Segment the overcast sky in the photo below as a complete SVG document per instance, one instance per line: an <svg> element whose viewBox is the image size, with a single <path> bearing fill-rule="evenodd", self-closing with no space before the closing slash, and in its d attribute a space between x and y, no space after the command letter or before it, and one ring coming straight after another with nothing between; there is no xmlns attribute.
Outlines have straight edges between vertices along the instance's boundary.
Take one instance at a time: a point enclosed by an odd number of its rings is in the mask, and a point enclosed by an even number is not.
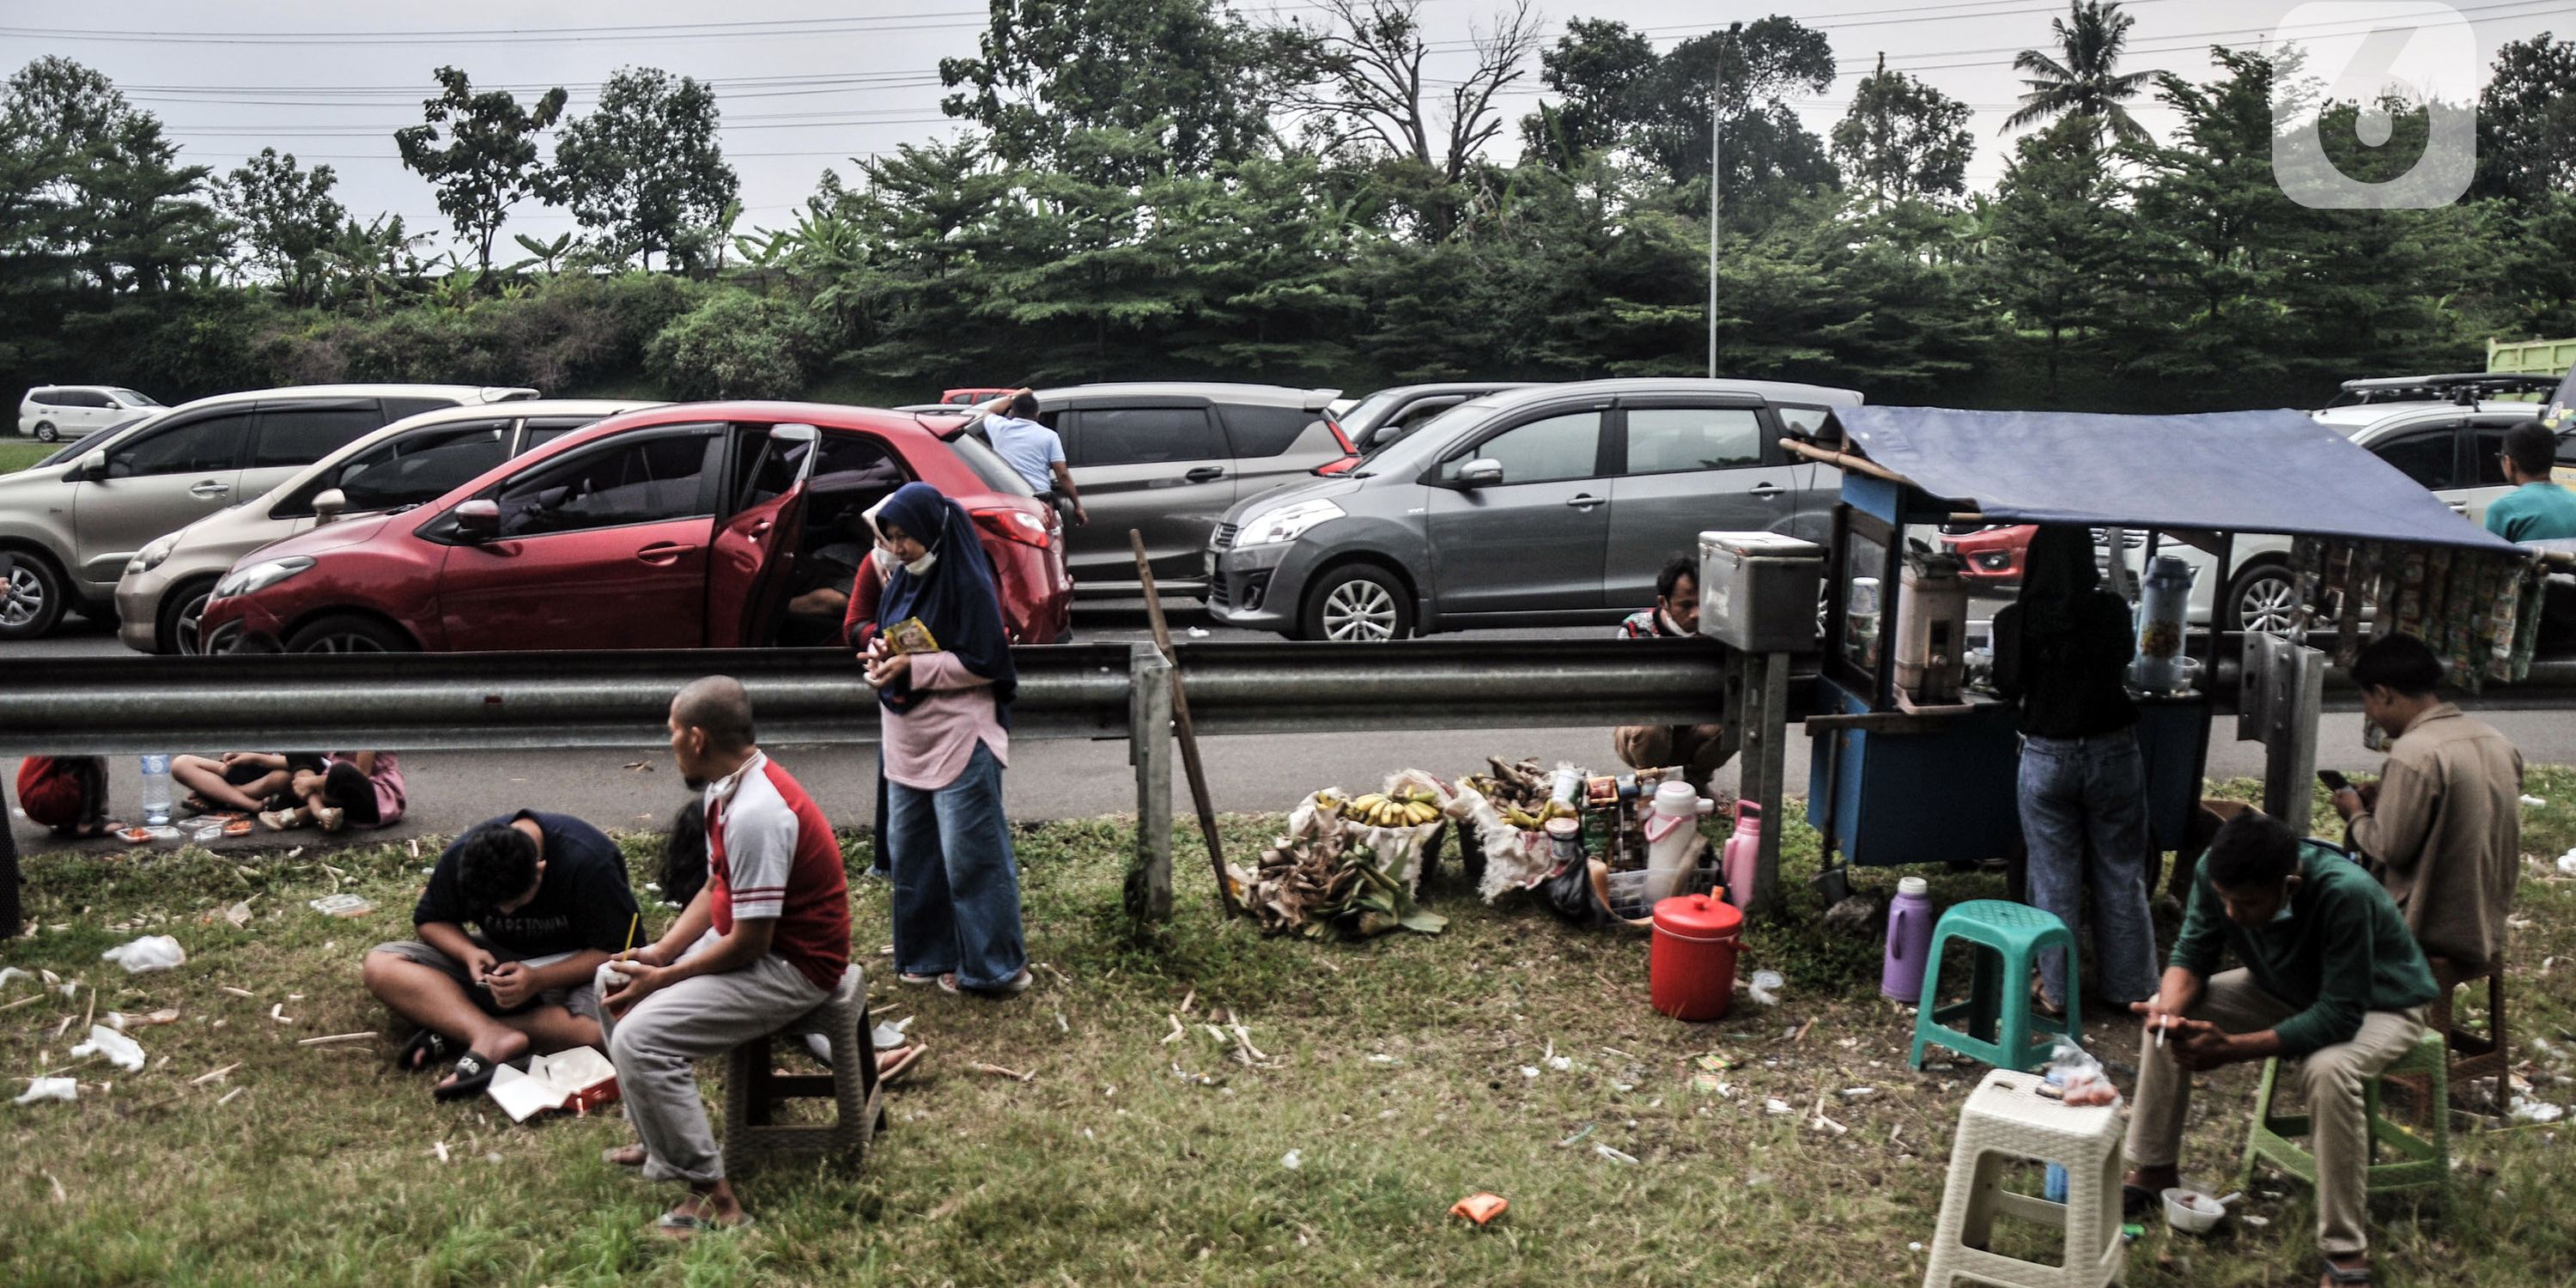
<svg viewBox="0 0 2576 1288"><path fill-rule="evenodd" d="M11 1L0 8L0 60L10 69L43 54L61 54L102 70L137 104L159 114L191 160L226 170L266 145L335 167L340 197L355 215L399 211L415 229L442 228L426 185L397 162L390 132L417 121L433 68L450 62L468 71L478 88L499 84L531 94L562 84L582 112L607 74L624 65L651 65L713 82L724 113L724 149L743 180L744 228L785 224L827 165L850 171L845 159L957 131L939 112L938 59L974 53L986 11L973 0L926 0L910 6L837 0L732 0L722 6L676 0L280 0L123 0L93 7ZM2064 12L2063 0L1831 0L1793 14L1830 35L1844 75L1823 98L1797 104L1820 134L1844 111L1855 81L1885 52L1890 67L1915 74L1974 107L1978 150L1970 182L1989 187L2001 171L2008 141L1997 134L2020 88L2009 63L2021 47L2049 45L2049 18ZM2257 45L2290 16L2295 0L2127 0L2135 19L2126 66L2205 75L2210 44ZM1645 29L1664 47L1728 21L1753 19L1788 7L1759 0L1591 0L1582 8L1541 3L1551 33L1568 14L1617 19ZM2458 0L2477 35L2481 75L2500 44L2551 29L2576 30L2572 0ZM1421 12L1435 47L1462 51L1472 25L1488 25L1498 0L1426 0ZM550 236L571 226L569 212L522 205L507 230ZM1288 0L1247 0L1238 7L1251 17L1315 17L1313 6ZM1502 104L1515 122L1538 97L1534 58L1531 73ZM2356 29L2309 23L2300 33L2317 40ZM1460 51L1435 62L1434 75L1464 71ZM2148 106L2140 117L2161 135L2170 118ZM1517 150L1517 127L1497 141Z"/></svg>

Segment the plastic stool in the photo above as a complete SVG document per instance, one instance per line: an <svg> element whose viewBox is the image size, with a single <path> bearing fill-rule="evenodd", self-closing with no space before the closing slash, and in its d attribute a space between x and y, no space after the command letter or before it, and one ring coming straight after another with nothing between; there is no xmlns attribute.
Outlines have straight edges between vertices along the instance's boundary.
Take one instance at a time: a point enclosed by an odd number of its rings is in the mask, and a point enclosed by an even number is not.
<svg viewBox="0 0 2576 1288"><path fill-rule="evenodd" d="M2428 1010L2428 1028L2445 1039L2449 1055L2447 1075L2451 1093L2464 1094L2466 1084L2491 1076L2496 1080L2491 1113L2508 1115L2511 1101L2509 1044L2504 989L2504 963L2500 960L2482 972L2468 972L2445 957L2428 958L2440 995ZM2484 1033L2474 1033L2461 1026L2454 1014L2455 995L2461 987L2485 983L2488 1013ZM2419 1075L2409 1075L2419 1107L2441 1104Z"/></svg>
<svg viewBox="0 0 2576 1288"><path fill-rule="evenodd" d="M886 1122L862 967L852 964L833 993L802 1016L766 1036L737 1046L727 1056L722 1151L729 1175L756 1158L771 1154L829 1152L854 1169L863 1165L874 1135ZM828 1075L781 1075L772 1068L771 1042L780 1037L799 1038L810 1033L822 1034L830 1044L833 1068ZM784 1100L823 1097L837 1101L836 1121L826 1124L773 1124L774 1111Z"/></svg>
<svg viewBox="0 0 2576 1288"><path fill-rule="evenodd" d="M2031 1069L2044 1062L2059 1035L2075 1041L2081 1033L2077 961L2072 933L2056 915L2024 904L1998 900L1975 900L1954 905L1939 918L1929 952L1910 1056L1911 1066L1921 1069L1928 1045L1939 1045L2002 1069ZM2067 952L2067 1006L2063 1021L2034 1016L2028 985L2041 948L2055 945ZM1977 946L1970 997L1962 1002L1938 1007L1944 945L1955 938Z"/></svg>
<svg viewBox="0 0 2576 1288"><path fill-rule="evenodd" d="M2450 1184L2446 1046L2441 1034L2428 1032L2415 1046L2364 1086L2364 1112L2371 1157L2366 1169L2365 1193L2372 1195L2433 1188L2447 1206ZM2267 1161L2313 1188L2318 1178L2314 1155L2298 1141L2311 1133L2310 1116L2273 1114L2281 1060L2266 1060L2240 1174L2240 1188L2251 1180L2257 1161ZM2427 1125L2419 1131L2383 1116L2381 1108L2383 1082L2403 1076L2423 1076L2429 1083ZM2378 1161L2382 1145L2396 1158Z"/></svg>
<svg viewBox="0 0 2576 1288"><path fill-rule="evenodd" d="M2074 1107L2038 1094L2040 1075L1998 1069L1989 1072L1963 1106L1923 1288L1949 1288L1960 1275L2009 1288L2097 1288L2120 1281L2127 1247L2121 1236L2120 1178L2126 1112L2112 1106ZM2061 1266L2047 1266L1986 1251L1996 1215L2009 1215L2066 1230ZM2059 1164L2067 1172L2067 1204L2001 1190L2002 1167L2019 1159Z"/></svg>

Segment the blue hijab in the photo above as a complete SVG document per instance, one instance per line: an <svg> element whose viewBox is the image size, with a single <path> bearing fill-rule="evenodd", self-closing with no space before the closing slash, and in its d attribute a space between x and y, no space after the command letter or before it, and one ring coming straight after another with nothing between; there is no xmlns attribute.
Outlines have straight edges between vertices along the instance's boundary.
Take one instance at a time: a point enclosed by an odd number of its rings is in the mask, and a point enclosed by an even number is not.
<svg viewBox="0 0 2576 1288"><path fill-rule="evenodd" d="M993 573L967 512L927 483L913 482L897 490L876 512L879 524L890 523L926 545L936 557L930 570L918 575L899 565L888 579L878 604L877 620L881 629L917 617L926 625L941 648L955 656L971 673L991 680L997 723L1008 729L1010 705L1016 692L1016 672L1001 617ZM881 706L900 715L913 707L915 698L908 675L878 692Z"/></svg>

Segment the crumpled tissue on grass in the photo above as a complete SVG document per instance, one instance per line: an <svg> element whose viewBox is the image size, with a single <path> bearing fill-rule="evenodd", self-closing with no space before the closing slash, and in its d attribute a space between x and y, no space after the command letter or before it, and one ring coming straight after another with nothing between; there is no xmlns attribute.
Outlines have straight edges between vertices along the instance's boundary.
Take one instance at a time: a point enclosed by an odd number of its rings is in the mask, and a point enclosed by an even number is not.
<svg viewBox="0 0 2576 1288"><path fill-rule="evenodd" d="M102 955L102 959L122 965L130 974L173 968L185 962L187 955L175 937L167 935L141 937L129 943L108 949Z"/></svg>
<svg viewBox="0 0 2576 1288"><path fill-rule="evenodd" d="M76 1099L77 1084L75 1079L68 1077L36 1077L28 1080L30 1084L26 1092L15 1099L14 1104L27 1105L50 1100L70 1102Z"/></svg>
<svg viewBox="0 0 2576 1288"><path fill-rule="evenodd" d="M93 1024L88 1039L70 1048L70 1056L81 1057L95 1053L104 1056L112 1065L129 1072L141 1071L146 1061L145 1053L137 1042L108 1026Z"/></svg>
<svg viewBox="0 0 2576 1288"><path fill-rule="evenodd" d="M1317 939L1332 933L1357 940L1402 928L1420 933L1440 933L1448 919L1416 907L1413 893L1421 872L1424 847L1441 826L1440 820L1413 826L1375 827L1342 817L1338 811L1339 792L1318 792L1307 797L1290 815L1287 831L1262 852L1256 872L1229 863L1228 876L1238 899L1267 934L1298 934ZM1444 785L1414 770L1391 778L1387 787L1426 787L1442 798L1444 818L1458 797Z"/></svg>

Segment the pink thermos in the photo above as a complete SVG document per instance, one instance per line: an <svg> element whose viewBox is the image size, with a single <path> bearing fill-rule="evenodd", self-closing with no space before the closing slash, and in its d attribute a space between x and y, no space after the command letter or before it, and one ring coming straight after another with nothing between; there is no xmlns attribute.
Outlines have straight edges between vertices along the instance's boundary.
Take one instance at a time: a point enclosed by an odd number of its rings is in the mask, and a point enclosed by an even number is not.
<svg viewBox="0 0 2576 1288"><path fill-rule="evenodd" d="M1761 805L1757 802L1738 799L1734 808L1735 825L1722 850L1721 872L1727 900L1741 909L1752 892L1761 834Z"/></svg>
<svg viewBox="0 0 2576 1288"><path fill-rule="evenodd" d="M1881 987L1884 996L1909 1002L1918 1002L1935 927L1936 914L1928 892L1928 883L1921 877L1902 877L1888 914Z"/></svg>

